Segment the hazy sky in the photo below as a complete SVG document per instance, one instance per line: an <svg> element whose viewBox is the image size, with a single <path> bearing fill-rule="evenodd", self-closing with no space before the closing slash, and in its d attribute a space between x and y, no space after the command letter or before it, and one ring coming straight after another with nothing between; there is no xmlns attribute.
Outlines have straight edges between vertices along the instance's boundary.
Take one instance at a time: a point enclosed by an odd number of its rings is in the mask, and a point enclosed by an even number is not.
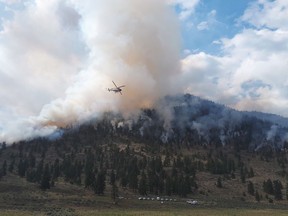
<svg viewBox="0 0 288 216"><path fill-rule="evenodd" d="M58 126L87 120L92 117L96 117L104 110L117 110L129 112L143 106L149 106L158 98L167 94L180 93L189 93L242 110L255 110L288 116L288 0L127 0L0 0L0 140L12 141L36 135L50 134ZM111 79L118 83L127 85L122 98L107 92L106 88L111 87Z"/></svg>

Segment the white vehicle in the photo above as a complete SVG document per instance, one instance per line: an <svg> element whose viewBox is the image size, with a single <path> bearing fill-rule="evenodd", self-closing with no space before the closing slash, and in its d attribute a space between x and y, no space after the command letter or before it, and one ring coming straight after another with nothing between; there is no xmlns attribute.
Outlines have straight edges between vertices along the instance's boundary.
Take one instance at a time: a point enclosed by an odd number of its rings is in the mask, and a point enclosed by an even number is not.
<svg viewBox="0 0 288 216"><path fill-rule="evenodd" d="M186 202L189 204L194 205L198 204L198 201L194 200L187 200Z"/></svg>

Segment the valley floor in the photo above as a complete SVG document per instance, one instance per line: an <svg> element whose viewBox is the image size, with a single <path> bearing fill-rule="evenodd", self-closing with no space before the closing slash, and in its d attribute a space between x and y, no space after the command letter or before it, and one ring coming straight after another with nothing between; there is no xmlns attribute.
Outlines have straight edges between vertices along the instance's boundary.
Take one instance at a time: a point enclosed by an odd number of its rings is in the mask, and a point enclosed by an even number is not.
<svg viewBox="0 0 288 216"><path fill-rule="evenodd" d="M249 215L258 216L281 216L287 215L288 209L288 205L287 201L283 201L275 203L262 202L258 203L249 201L231 200L223 198L222 199L217 196L209 196L199 195L189 198L169 197L173 200L158 201L156 196L153 200L139 200L139 197L128 191L122 199L118 200L118 204L114 204L109 194L102 196L95 196L92 192L81 187L62 182L57 185L53 189L45 191L41 191L36 184L28 183L25 179L12 175L6 175L0 182L0 216L12 216L17 215L24 216L28 215L51 216L76 216L81 215L88 216L101 215L112 216L139 215L143 216L148 215L170 216L175 215L197 215L202 216L206 215L219 216L231 215L240 216ZM197 205L188 204L186 200L197 200Z"/></svg>
<svg viewBox="0 0 288 216"><path fill-rule="evenodd" d="M31 215L40 216L92 216L96 215L109 216L133 216L137 215L146 216L183 216L218 216L262 216L287 216L287 210L273 209L266 209L262 210L258 209L249 209L241 208L243 209L233 208L214 208L204 209L200 208L192 209L174 209L169 207L164 210L142 210L144 209L136 210L134 209L124 210L121 208L117 209L117 208L109 210L105 209L95 209L75 208L77 209L69 208L61 208L42 211L40 210L35 211L27 210L1 210L1 216L33 216Z"/></svg>

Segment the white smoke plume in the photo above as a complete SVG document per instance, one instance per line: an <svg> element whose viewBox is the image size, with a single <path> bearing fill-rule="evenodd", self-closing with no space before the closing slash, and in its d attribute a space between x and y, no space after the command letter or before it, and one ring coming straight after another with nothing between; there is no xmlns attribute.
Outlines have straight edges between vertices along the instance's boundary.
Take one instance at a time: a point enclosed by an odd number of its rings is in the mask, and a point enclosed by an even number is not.
<svg viewBox="0 0 288 216"><path fill-rule="evenodd" d="M267 133L267 138L265 138L269 141L274 139L276 135L278 128L278 126L276 125L272 125L271 128Z"/></svg>
<svg viewBox="0 0 288 216"><path fill-rule="evenodd" d="M36 0L26 2L22 5L23 9L13 11L13 18L2 23L3 29L0 33L0 83L2 87L0 94L0 141L10 143L23 139L52 134L59 127L77 123L100 116L103 111L120 111L128 115L139 108L151 106L158 98L177 91L173 81L179 73L179 62L180 36L177 17L164 0L54 0L48 1ZM123 96L109 92L106 89L113 87L112 79L119 85L127 85L123 90Z"/></svg>

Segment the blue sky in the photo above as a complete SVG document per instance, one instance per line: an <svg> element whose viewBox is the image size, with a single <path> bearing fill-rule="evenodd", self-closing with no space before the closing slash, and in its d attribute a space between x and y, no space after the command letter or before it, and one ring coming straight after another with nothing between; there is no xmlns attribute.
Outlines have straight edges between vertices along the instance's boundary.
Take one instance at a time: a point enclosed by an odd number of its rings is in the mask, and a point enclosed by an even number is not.
<svg viewBox="0 0 288 216"><path fill-rule="evenodd" d="M243 29L243 25L238 22L239 17L242 16L249 3L250 3L254 0L241 0L237 1L225 0L203 0L198 3L193 14L181 23L183 42L183 48L198 52L202 51L215 54L219 53L219 45L212 43L224 37L233 37L237 33ZM176 6L176 11L180 12L179 11L179 7Z"/></svg>
<svg viewBox="0 0 288 216"><path fill-rule="evenodd" d="M181 24L181 29L183 41L183 49L187 49L182 58L182 69L185 79L189 81L187 91L205 98L220 102L240 110L255 110L288 116L285 110L288 105L287 100L288 83L287 79L288 59L288 25L284 21L288 16L288 1L282 0L241 0L237 1L221 0L194 0L194 5L193 9L188 3L193 1L178 0L174 0ZM182 12L190 11L189 16L181 17Z"/></svg>
<svg viewBox="0 0 288 216"><path fill-rule="evenodd" d="M13 141L36 135L51 134L58 126L86 120L108 109L131 112L139 107L148 106L166 94L188 93L221 103L239 110L253 110L276 114L288 117L288 0L282 0L104 0L0 0L0 125L0 141L5 140ZM119 83L128 84L124 96L120 98L106 92L111 83L111 79ZM179 41L179 34L183 41Z"/></svg>

